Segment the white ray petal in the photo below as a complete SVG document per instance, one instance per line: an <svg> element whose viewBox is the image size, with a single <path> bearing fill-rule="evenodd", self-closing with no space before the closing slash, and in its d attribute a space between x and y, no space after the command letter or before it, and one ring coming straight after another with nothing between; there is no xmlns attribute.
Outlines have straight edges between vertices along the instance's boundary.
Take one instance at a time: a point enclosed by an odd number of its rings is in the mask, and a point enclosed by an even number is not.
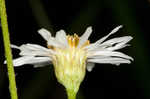
<svg viewBox="0 0 150 99"><path fill-rule="evenodd" d="M13 65L16 67L21 66L25 64L33 58L33 56L22 56L24 57L20 57L13 60Z"/></svg>
<svg viewBox="0 0 150 99"><path fill-rule="evenodd" d="M65 31L63 30L59 30L61 31L56 32L56 40L62 44L66 47L68 47L68 43Z"/></svg>
<svg viewBox="0 0 150 99"><path fill-rule="evenodd" d="M46 48L36 44L28 44L30 43L26 44L26 47L31 50L40 50L46 51L50 50Z"/></svg>
<svg viewBox="0 0 150 99"><path fill-rule="evenodd" d="M91 26L87 28L85 32L80 38L79 42L78 47L79 48L87 41L92 32L92 27Z"/></svg>
<svg viewBox="0 0 150 99"><path fill-rule="evenodd" d="M64 44L63 46L60 41L59 43L54 37L53 39L52 37L48 40L47 45L56 47L60 48L64 48Z"/></svg>
<svg viewBox="0 0 150 99"><path fill-rule="evenodd" d="M48 52L42 51L21 51L19 54L19 55L24 56L49 56L49 58L52 54Z"/></svg>
<svg viewBox="0 0 150 99"><path fill-rule="evenodd" d="M101 40L96 41L95 45L99 45L100 44L105 40L111 35L115 33L121 28L122 28L122 25L119 26L114 29L107 35L100 39Z"/></svg>
<svg viewBox="0 0 150 99"><path fill-rule="evenodd" d="M51 60L52 61L53 60L49 57L35 57L29 61L28 64L30 64L34 65L35 68L40 67L41 67L52 64Z"/></svg>
<svg viewBox="0 0 150 99"><path fill-rule="evenodd" d="M126 43L133 39L133 37L129 36L122 36L124 37L119 37L108 40L101 44L102 45L111 45L122 42Z"/></svg>
<svg viewBox="0 0 150 99"><path fill-rule="evenodd" d="M90 72L92 71L95 66L95 63L88 62L87 65L87 71Z"/></svg>
<svg viewBox="0 0 150 99"><path fill-rule="evenodd" d="M43 28L39 30L38 29L38 33L47 41L49 40L50 37L51 39L51 33L47 30Z"/></svg>
<svg viewBox="0 0 150 99"><path fill-rule="evenodd" d="M121 25L119 26L114 29L107 35L102 38L95 43L101 44L99 43L101 43L105 40L111 35L115 33L121 28L124 26Z"/></svg>
<svg viewBox="0 0 150 99"><path fill-rule="evenodd" d="M51 36L51 33L47 30L43 28L39 30L38 33L46 40L48 45L58 47L62 47L62 46L55 38Z"/></svg>
<svg viewBox="0 0 150 99"><path fill-rule="evenodd" d="M92 44L85 46L84 49L88 50L86 51L91 51L92 50L97 49L98 45L97 47L96 43L92 43Z"/></svg>
<svg viewBox="0 0 150 99"><path fill-rule="evenodd" d="M20 54L22 56L26 55L31 56L51 56L51 55L56 53L53 51L53 50L45 48L39 45L35 44L24 44L19 47L15 45L11 45L12 48L16 48L20 50L21 51Z"/></svg>
<svg viewBox="0 0 150 99"><path fill-rule="evenodd" d="M123 27L124 26L120 25L118 26L114 29L112 30L110 34L112 34L116 33L119 29Z"/></svg>
<svg viewBox="0 0 150 99"><path fill-rule="evenodd" d="M122 42L123 43L119 43L114 46L106 48L108 50L114 51L115 50L121 49L127 46L131 46L129 44L125 44Z"/></svg>
<svg viewBox="0 0 150 99"><path fill-rule="evenodd" d="M11 43L11 48L20 49L20 47L16 45L12 44Z"/></svg>
<svg viewBox="0 0 150 99"><path fill-rule="evenodd" d="M53 50L45 48L39 45L35 44L26 44L20 47L21 49L20 55L28 55L41 56L49 56L55 53Z"/></svg>
<svg viewBox="0 0 150 99"><path fill-rule="evenodd" d="M131 62L131 61L127 59L118 58L114 58L108 57L110 58L98 59L90 59L86 60L89 62L98 63L108 64L107 63L118 65L119 65L123 63L127 63L130 64Z"/></svg>
<svg viewBox="0 0 150 99"><path fill-rule="evenodd" d="M106 46L107 47L108 46L109 49L111 50L119 49L122 48L122 46L124 46L124 45L134 38L130 36L118 37L118 38L114 38L107 41L106 41L100 45L100 48L101 46ZM114 44L115 46L113 46ZM110 46L111 48L109 48ZM112 49L111 48L112 48Z"/></svg>
<svg viewBox="0 0 150 99"><path fill-rule="evenodd" d="M123 36L125 37L120 37L111 39L106 41L98 46L96 49L98 49L96 50L100 49L104 48L102 49L113 50L117 50L123 48L127 46L128 46L130 45L125 43L127 43L134 38L130 36Z"/></svg>
<svg viewBox="0 0 150 99"><path fill-rule="evenodd" d="M108 56L119 57L128 59L133 60L133 58L120 52L112 51L96 51L91 54L91 52L88 57L97 56Z"/></svg>
<svg viewBox="0 0 150 99"><path fill-rule="evenodd" d="M109 58L110 56L98 55L92 56L94 55L90 55L88 56L89 60L91 58L99 58L97 59Z"/></svg>
<svg viewBox="0 0 150 99"><path fill-rule="evenodd" d="M39 45L35 44L31 44L27 43L29 44L23 44L20 46L18 46L11 44L11 47L14 48L22 50L39 50L48 51L48 49Z"/></svg>
<svg viewBox="0 0 150 99"><path fill-rule="evenodd" d="M91 44L85 47L87 50L92 50L98 48L103 41L105 40L111 35L115 33L121 28L124 26L121 25L119 26L114 29L107 35L103 37L94 43Z"/></svg>
<svg viewBox="0 0 150 99"><path fill-rule="evenodd" d="M35 65L36 67L39 66L44 66L50 64L51 64L51 58L49 57L41 57L27 56L22 56L24 57L20 57L18 58L13 60L13 65L16 67L21 66L27 64Z"/></svg>

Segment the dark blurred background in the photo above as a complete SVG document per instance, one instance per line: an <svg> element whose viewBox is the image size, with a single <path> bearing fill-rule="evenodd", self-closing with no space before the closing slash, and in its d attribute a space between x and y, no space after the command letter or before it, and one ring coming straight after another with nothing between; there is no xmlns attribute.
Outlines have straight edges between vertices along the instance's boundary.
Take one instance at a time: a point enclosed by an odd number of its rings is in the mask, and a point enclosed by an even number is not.
<svg viewBox="0 0 150 99"><path fill-rule="evenodd" d="M117 26L122 24L124 27L118 32L110 37L111 38L120 36L131 35L134 39L130 42L131 46L120 50L121 51L133 57L134 61L130 64L121 64L120 67L108 64L96 64L96 65L92 72L87 72L85 79L82 83L78 94L76 99L108 99L112 98L117 99L150 99L150 64L149 41L150 25L150 1L146 0L6 0L7 11L8 15L8 20L10 33L11 43L18 45L26 43L35 43L46 47L46 42L42 38L36 31L41 28L45 28L51 31L55 36L55 32L61 29L63 29L69 34L77 33L79 36L83 33L88 26L93 26L93 33L90 38L90 41L93 42L108 34L111 30ZM53 67L52 65L41 68L34 68L30 65L25 65L21 67L15 68L16 76L16 80L18 92L19 99L67 99L66 93L64 87L58 83L55 77ZM3 64L4 58L4 51L3 47L2 34L0 34L0 99L10 99L8 83L7 70L6 65ZM14 58L18 57L18 51L13 49L13 56Z"/></svg>

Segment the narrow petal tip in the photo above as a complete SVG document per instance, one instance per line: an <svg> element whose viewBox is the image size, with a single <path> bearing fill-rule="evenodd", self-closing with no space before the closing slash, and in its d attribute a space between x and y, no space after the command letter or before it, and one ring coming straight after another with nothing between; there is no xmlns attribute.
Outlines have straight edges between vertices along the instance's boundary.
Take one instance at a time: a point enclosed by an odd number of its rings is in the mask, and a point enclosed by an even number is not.
<svg viewBox="0 0 150 99"><path fill-rule="evenodd" d="M16 45L11 44L11 46L10 44L11 48L19 49L21 48Z"/></svg>
<svg viewBox="0 0 150 99"><path fill-rule="evenodd" d="M90 27L87 27L87 32L90 32L91 34L92 30L92 26L88 26Z"/></svg>
<svg viewBox="0 0 150 99"><path fill-rule="evenodd" d="M92 32L92 26L90 26L85 30L84 34L80 37L79 45L78 43L78 48L79 48L87 41L90 36Z"/></svg>
<svg viewBox="0 0 150 99"><path fill-rule="evenodd" d="M129 36L129 39L132 40L134 38L131 36Z"/></svg>
<svg viewBox="0 0 150 99"><path fill-rule="evenodd" d="M123 25L120 25L118 26L112 30L110 34L116 33L119 29L123 27Z"/></svg>
<svg viewBox="0 0 150 99"><path fill-rule="evenodd" d="M42 28L38 30L38 32L47 42L48 40L51 36L51 33L47 30L43 28Z"/></svg>
<svg viewBox="0 0 150 99"><path fill-rule="evenodd" d="M119 25L118 28L122 28L123 26L124 25Z"/></svg>

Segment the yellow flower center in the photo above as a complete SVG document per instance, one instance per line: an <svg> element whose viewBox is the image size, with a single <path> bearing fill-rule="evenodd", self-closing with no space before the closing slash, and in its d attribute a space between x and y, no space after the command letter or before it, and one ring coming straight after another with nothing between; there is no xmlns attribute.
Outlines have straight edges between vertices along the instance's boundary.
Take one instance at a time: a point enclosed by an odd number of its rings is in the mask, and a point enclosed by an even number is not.
<svg viewBox="0 0 150 99"><path fill-rule="evenodd" d="M79 42L79 36L76 34L72 35L67 35L67 39L69 47L74 48L76 48L78 46ZM90 44L90 41L88 39L81 47L81 48ZM56 50L55 49L53 46L50 45L46 46L50 49Z"/></svg>
<svg viewBox="0 0 150 99"><path fill-rule="evenodd" d="M70 47L77 47L79 43L79 38L77 34L72 35L74 36L67 35L67 37L68 43ZM89 40L88 40L80 47L82 47L86 46L90 44Z"/></svg>
<svg viewBox="0 0 150 99"><path fill-rule="evenodd" d="M70 47L77 47L78 43L79 43L79 39L78 35L74 34L73 36L67 35L67 37L68 43Z"/></svg>

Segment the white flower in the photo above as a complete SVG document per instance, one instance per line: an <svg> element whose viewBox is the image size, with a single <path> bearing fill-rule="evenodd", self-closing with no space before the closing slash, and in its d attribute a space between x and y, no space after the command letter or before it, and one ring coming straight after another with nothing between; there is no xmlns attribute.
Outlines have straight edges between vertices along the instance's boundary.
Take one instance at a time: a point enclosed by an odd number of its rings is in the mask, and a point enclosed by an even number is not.
<svg viewBox="0 0 150 99"><path fill-rule="evenodd" d="M127 43L133 38L130 36L126 36L115 38L105 41L111 34L113 34L119 30L122 26L118 26L113 30L106 36L100 39L94 43L89 43L88 39L92 32L92 27L88 27L83 35L79 38L76 34L73 36L66 36L66 34L64 30L61 30L57 32L55 37L52 37L50 32L43 28L38 31L41 36L47 41L48 48L46 48L36 44L24 44L20 46L12 45L10 46L13 48L19 49L21 51L19 55L21 56L13 61L14 66L20 66L26 64L32 64L36 67L46 66L47 65L51 64L54 56L60 54L60 52L54 49L68 50L66 51L73 51L73 49L81 49L85 51L85 56L87 56L86 60L87 64L87 70L90 72L94 65L91 63L103 63L103 64L107 63L114 64L118 65L122 63L130 63L133 58L120 52L114 50L117 50L125 47L129 45ZM68 54L64 55L67 57ZM73 54L76 55L76 54L77 53Z"/></svg>
<svg viewBox="0 0 150 99"><path fill-rule="evenodd" d="M105 41L109 36L117 32L122 26L119 26L114 29L107 35L100 39L94 43L90 43L88 39L92 32L92 27L88 27L85 32L81 37L77 37L79 36L75 34L73 36L67 35L66 34L64 30L61 30L57 32L55 37L52 37L50 32L43 28L38 31L38 32L47 42L47 48L41 46L36 44L24 44L20 46L12 45L10 46L13 48L19 49L21 51L19 55L22 56L18 58L13 60L14 67L15 66L21 66L25 64L31 64L35 66L33 67L40 67L48 65L53 63L54 64L55 72L57 78L59 82L63 84L67 89L74 89L74 91L77 91L80 84L84 78L86 69L91 72L94 66L94 63L99 63L106 64L106 63L118 65L123 63L127 63L129 64L133 58L118 51L116 51L129 45L127 43L133 38L130 36L126 36L114 38L109 40ZM66 85L71 83L72 85L67 86L69 85ZM74 83L72 83L72 78L74 82ZM75 82L78 85L74 85ZM77 88L74 87L78 86Z"/></svg>

